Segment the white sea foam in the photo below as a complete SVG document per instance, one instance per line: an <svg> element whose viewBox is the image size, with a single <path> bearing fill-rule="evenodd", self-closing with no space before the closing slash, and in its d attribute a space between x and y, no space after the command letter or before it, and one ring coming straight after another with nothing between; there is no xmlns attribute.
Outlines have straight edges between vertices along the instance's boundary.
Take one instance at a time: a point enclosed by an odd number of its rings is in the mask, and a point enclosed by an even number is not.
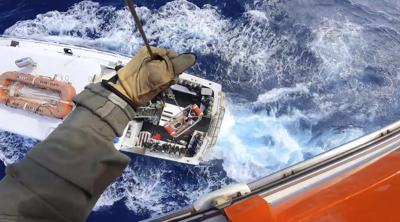
<svg viewBox="0 0 400 222"><path fill-rule="evenodd" d="M6 166L15 162L21 159L22 159L25 154L33 145L37 143L37 141L25 137L19 136L17 136L11 133L5 132L0 130L0 159Z"/></svg>
<svg viewBox="0 0 400 222"><path fill-rule="evenodd" d="M308 88L305 84L296 84L296 86L295 87L291 87L275 88L265 93L258 95L258 97L256 103L257 104L269 103L274 102L285 100L290 96L294 94L309 94L310 92Z"/></svg>
<svg viewBox="0 0 400 222"><path fill-rule="evenodd" d="M313 135L312 130L312 126L318 123L318 121L325 117L324 115L305 114L295 109L290 115L277 116L274 112L267 113L263 112L255 113L246 107L230 104L222 124L219 140L216 148L210 153L208 158L220 158L224 159L223 166L229 177L233 178L237 181L242 182L250 182L283 168L294 164L352 140L366 134L362 129L355 127L351 127L343 129L326 129L322 135ZM306 122L310 125L307 128L301 127L301 122Z"/></svg>
<svg viewBox="0 0 400 222"><path fill-rule="evenodd" d="M144 27L151 43L164 47L171 48L179 52L194 51L203 55L211 54L216 55L221 59L221 63L230 64L221 70L215 70L219 79L237 84L241 82L246 82L255 86L260 84L266 79L273 77L264 73L270 73L273 66L281 61L272 61L266 63L270 57L279 48L279 41L269 29L266 15L262 12L251 10L243 15L243 21L236 21L223 17L215 7L206 5L201 8L185 0L174 0L156 10L150 10L144 6L137 9L144 22ZM142 45L142 40L137 32L127 9L116 9L112 7L101 6L97 3L89 1L82 1L65 12L52 11L39 15L34 20L21 21L6 30L5 35L26 37L110 49L129 54L136 52ZM247 70L251 75L244 74L243 70Z"/></svg>
<svg viewBox="0 0 400 222"><path fill-rule="evenodd" d="M219 142L217 148L210 154L216 158L224 158L223 166L229 177L241 182L249 182L282 168L283 167L303 160L302 150L298 140L286 128L285 124L294 120L289 117L276 118L269 116L265 113L253 114L248 110L237 107L232 107L226 113L221 129Z"/></svg>
<svg viewBox="0 0 400 222"><path fill-rule="evenodd" d="M318 57L323 60L324 69L320 69L320 77L325 79L323 81L336 81L339 79L347 78L351 75L357 74L357 69L364 68L367 62L363 60L363 48L364 44L362 36L363 27L348 21L339 22L330 20L323 20L314 31L316 37L313 42L310 43L310 48L317 53Z"/></svg>
<svg viewBox="0 0 400 222"><path fill-rule="evenodd" d="M386 57L391 54L396 54L400 57L400 52L394 48L400 48L399 45L386 46L386 42L379 44L375 39L377 33L372 33L365 27L349 21L324 20L321 21L313 30L316 37L313 41L309 43L310 47L318 58L322 60L319 66L319 73L313 76L312 85L320 87L324 92L313 97L315 104L319 104L319 111L323 113L327 112L332 113L347 112L356 118L365 117L367 121L373 121L375 118L390 112L391 109L398 104L398 90L396 86L400 83L398 78L394 78L390 73L397 73L400 63ZM327 91L328 86L334 90Z"/></svg>
<svg viewBox="0 0 400 222"><path fill-rule="evenodd" d="M99 200L94 210L103 210L112 205L117 201L122 200L128 208L139 214L142 213L159 214L176 210L189 204L203 194L212 191L229 183L223 178L219 180L212 177L218 177L215 172L210 172L207 166L200 166L194 167L189 170L188 174L193 174L196 180L195 186L189 181L182 181L178 177L174 177L173 169L177 170L177 168L169 168L168 162L161 162L161 164L156 166L149 166L142 162L132 162L124 172L120 179L107 188ZM149 168L145 169L147 165Z"/></svg>

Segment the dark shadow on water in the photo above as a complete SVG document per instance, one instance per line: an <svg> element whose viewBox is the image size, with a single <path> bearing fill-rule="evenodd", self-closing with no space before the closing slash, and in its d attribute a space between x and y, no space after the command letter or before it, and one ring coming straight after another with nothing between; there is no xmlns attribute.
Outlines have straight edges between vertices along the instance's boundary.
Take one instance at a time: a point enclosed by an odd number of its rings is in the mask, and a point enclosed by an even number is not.
<svg viewBox="0 0 400 222"><path fill-rule="evenodd" d="M23 20L31 19L35 18L37 14L44 13L53 10L66 11L69 7L81 0L55 1L37 1L23 0L19 1L9 0L1 0L0 3L1 12L0 21L0 33L3 33L5 29L11 26L17 22Z"/></svg>
<svg viewBox="0 0 400 222"><path fill-rule="evenodd" d="M5 175L5 167L4 163L0 161L0 181Z"/></svg>
<svg viewBox="0 0 400 222"><path fill-rule="evenodd" d="M138 215L128 209L124 203L124 200L120 200L111 206L97 211L93 211L89 216L87 220L87 222L108 222L112 221L125 222L140 221L146 219L150 217L150 214L148 214Z"/></svg>

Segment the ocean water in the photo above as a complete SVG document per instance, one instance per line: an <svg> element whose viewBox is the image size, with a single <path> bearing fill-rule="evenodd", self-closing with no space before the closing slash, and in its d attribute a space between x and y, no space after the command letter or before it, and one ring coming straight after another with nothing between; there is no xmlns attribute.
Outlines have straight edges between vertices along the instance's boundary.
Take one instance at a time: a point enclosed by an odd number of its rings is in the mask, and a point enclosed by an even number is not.
<svg viewBox="0 0 400 222"><path fill-rule="evenodd" d="M400 109L400 2L396 0L249 0L240 1L228 0L167 1L155 0L148 1L140 0L138 10L151 44L173 49L179 52L192 51L197 53L199 61L189 72L222 84L227 96L227 111L217 146L207 156L207 162L199 166L189 166L141 156L130 155L132 162L120 178L104 192L88 221L136 221L181 208L190 204L203 194L235 182L249 182L338 146L399 119ZM0 32L4 35L62 42L109 50L130 55L135 53L143 44L122 1L55 1L1 0L0 5ZM6 165L21 159L38 141L1 131L0 136L0 160ZM0 177L4 175L4 167L0 167Z"/></svg>

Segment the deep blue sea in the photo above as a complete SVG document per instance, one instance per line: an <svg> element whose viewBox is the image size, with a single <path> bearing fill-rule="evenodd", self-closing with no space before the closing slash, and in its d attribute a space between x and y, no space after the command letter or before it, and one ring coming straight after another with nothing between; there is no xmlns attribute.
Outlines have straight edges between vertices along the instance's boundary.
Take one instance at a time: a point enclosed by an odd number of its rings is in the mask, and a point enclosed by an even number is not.
<svg viewBox="0 0 400 222"><path fill-rule="evenodd" d="M217 146L207 156L208 162L199 166L189 166L130 154L132 161L121 177L107 189L97 204L88 221L136 221L181 208L190 204L202 194L236 182L249 182L349 141L397 120L400 115L400 0L193 0L137 0L139 13L152 45L171 48L178 52L195 51L200 59L190 73L221 83L227 95L227 111ZM40 1L18 0L0 0L0 34L68 43L109 50L129 55L133 54L142 46L142 42L125 7L122 0L85 1L71 0L44 0ZM6 165L21 159L38 141L5 132L0 130L0 160ZM0 166L0 177L4 176L4 167Z"/></svg>

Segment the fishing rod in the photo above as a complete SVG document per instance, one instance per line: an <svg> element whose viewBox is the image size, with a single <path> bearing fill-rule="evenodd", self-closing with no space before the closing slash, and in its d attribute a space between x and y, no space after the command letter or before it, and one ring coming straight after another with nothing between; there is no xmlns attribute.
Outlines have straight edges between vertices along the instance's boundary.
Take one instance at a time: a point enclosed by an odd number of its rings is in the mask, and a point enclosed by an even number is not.
<svg viewBox="0 0 400 222"><path fill-rule="evenodd" d="M133 0L125 0L126 3L132 15L135 22L136 27L139 31L142 37L149 54L152 59L156 59L152 51L145 33L144 31L141 23L137 13L136 12L134 5Z"/></svg>

